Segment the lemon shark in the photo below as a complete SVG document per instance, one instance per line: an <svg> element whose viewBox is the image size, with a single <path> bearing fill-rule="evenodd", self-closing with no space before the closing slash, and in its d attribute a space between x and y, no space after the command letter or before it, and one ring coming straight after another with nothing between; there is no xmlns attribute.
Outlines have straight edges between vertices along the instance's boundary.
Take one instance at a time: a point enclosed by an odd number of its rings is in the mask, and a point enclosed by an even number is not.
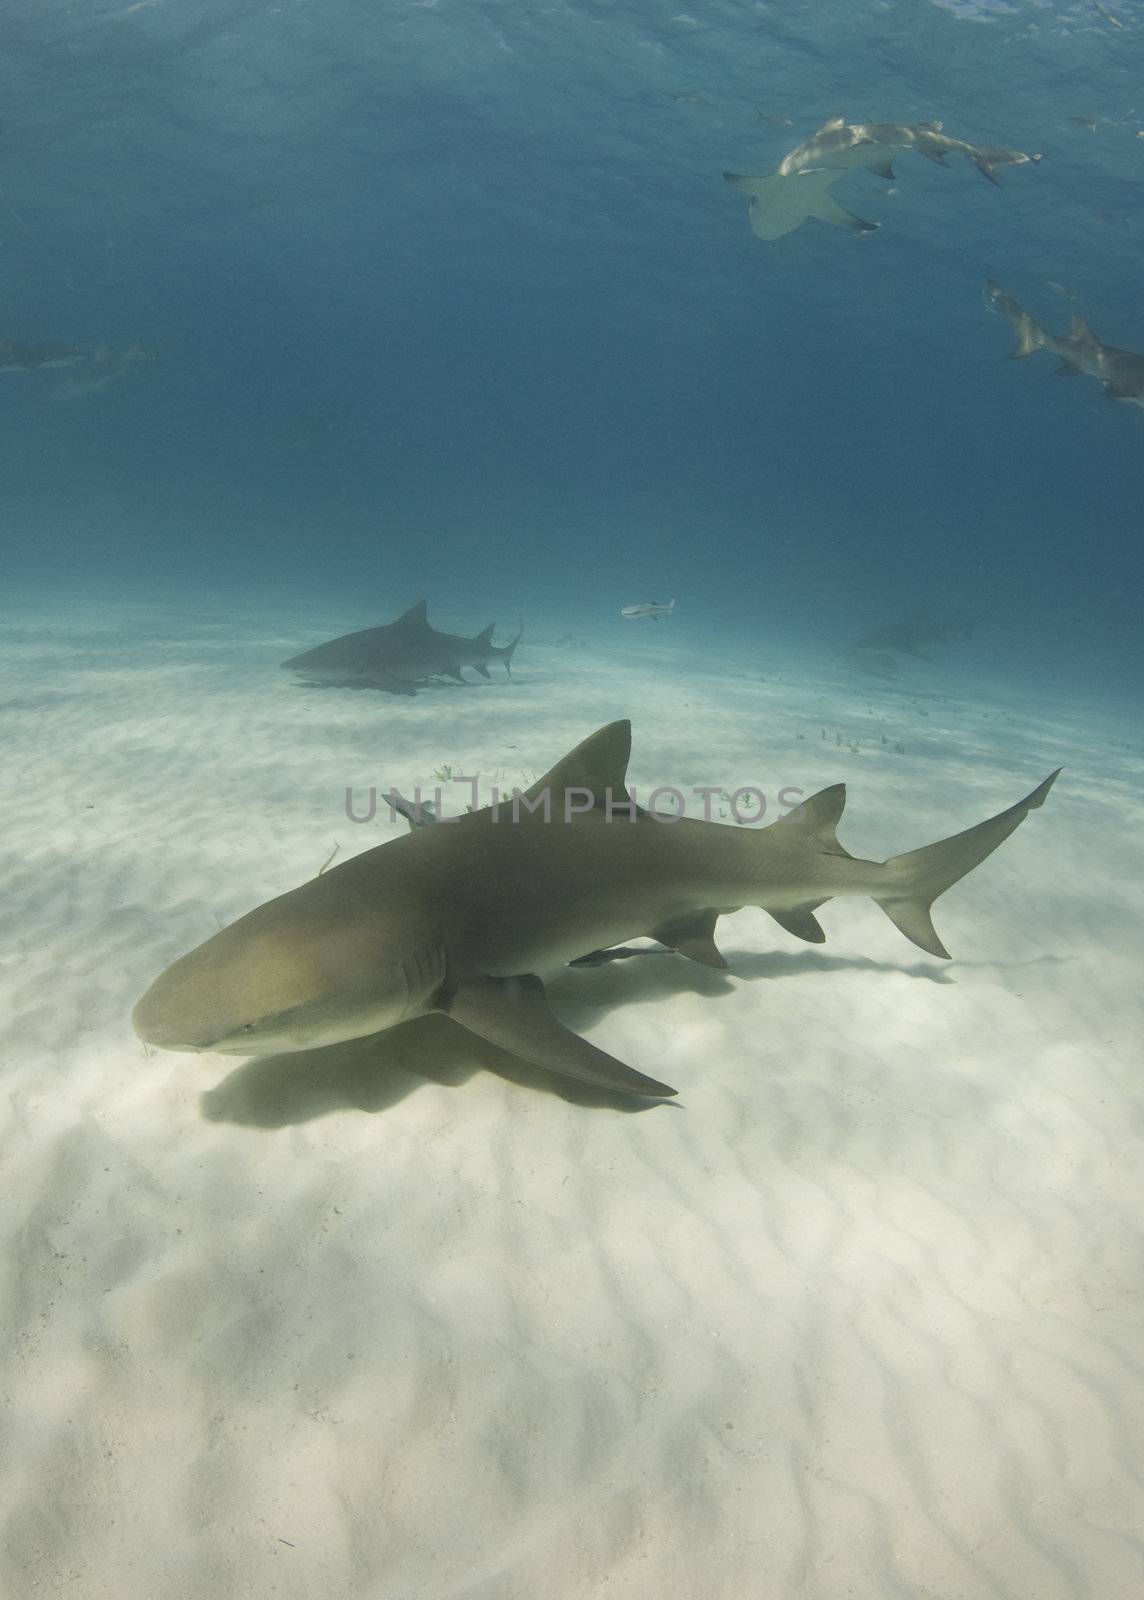
<svg viewBox="0 0 1144 1600"><path fill-rule="evenodd" d="M310 1049L377 1033L435 1011L527 1062L574 1079L651 1098L676 1091L626 1065L562 1025L548 1005L541 975L594 951L645 935L707 967L726 968L713 937L718 916L749 906L762 907L790 934L816 944L826 937L814 912L833 896L870 895L913 943L934 956L949 957L930 920L931 902L990 854L1048 794L1056 772L1009 809L951 838L880 863L854 858L840 845L835 830L846 798L843 784L827 788L763 831L692 819L666 820L636 806L625 785L632 730L627 720L612 722L584 740L523 794L383 843L256 908L177 961L158 977L133 1010L139 1038L165 1050L255 1056Z"/></svg>
<svg viewBox="0 0 1144 1600"><path fill-rule="evenodd" d="M282 664L310 682L388 689L393 692L410 693L433 676L447 676L463 682L462 667L471 667L486 679L490 677L489 664L500 660L511 678L511 661L524 629L505 647L492 644L495 623L473 638L439 632L428 623L426 602L421 600L392 623L342 636L287 660Z"/></svg>
<svg viewBox="0 0 1144 1600"><path fill-rule="evenodd" d="M911 150L942 166L951 154L963 154L991 181L997 184L996 170L1002 166L1041 161L1041 156L1005 148L977 146L944 134L942 122L847 124L841 116L825 123L815 134L786 154L771 174L753 176L724 172L723 177L747 196L751 227L758 237L770 241L787 235L812 217L860 233L872 231L878 226L843 208L833 196L832 187L844 173L863 166L887 180L894 180L893 160Z"/></svg>
<svg viewBox="0 0 1144 1600"><path fill-rule="evenodd" d="M1064 377L1086 374L1103 384L1107 400L1128 402L1144 408L1144 354L1123 350L1101 343L1083 317L1075 317L1068 335L1053 335L1046 330L992 279L986 285L986 302L1007 318L1017 335L1017 343L1009 354L1014 358L1024 358L1040 350L1048 350L1059 358L1057 374Z"/></svg>

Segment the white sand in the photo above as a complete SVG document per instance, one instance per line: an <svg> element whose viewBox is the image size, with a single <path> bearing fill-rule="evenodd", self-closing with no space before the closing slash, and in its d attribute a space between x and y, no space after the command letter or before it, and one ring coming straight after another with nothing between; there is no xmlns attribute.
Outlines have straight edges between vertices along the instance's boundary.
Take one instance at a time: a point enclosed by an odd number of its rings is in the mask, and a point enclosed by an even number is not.
<svg viewBox="0 0 1144 1600"><path fill-rule="evenodd" d="M518 681L399 698L294 688L272 663L308 641L265 621L203 616L183 625L121 609L10 618L0 635L5 936L0 971L3 1239L0 1593L5 1596L537 1600L911 1596L927 1600L1129 1600L1144 1593L1140 914L1143 901L1140 734L1096 714L1004 705L995 690L926 699L758 663L678 668L680 633L619 634L610 655L522 645ZM235 915L390 831L345 821L344 786L411 782L437 768L540 770L597 724L632 715L636 783L851 784L841 836L854 853L883 856L941 837L1009 805L1062 760L1069 768L1047 806L936 910L953 965L925 958L867 901L826 906L827 946L804 947L755 910L720 924L729 979L668 955L561 975L550 992L564 1018L623 1059L678 1086L680 1105L636 1110L529 1070L439 1023L399 1030L380 1043L265 1063L144 1053L127 1025L130 1006L161 967Z"/></svg>

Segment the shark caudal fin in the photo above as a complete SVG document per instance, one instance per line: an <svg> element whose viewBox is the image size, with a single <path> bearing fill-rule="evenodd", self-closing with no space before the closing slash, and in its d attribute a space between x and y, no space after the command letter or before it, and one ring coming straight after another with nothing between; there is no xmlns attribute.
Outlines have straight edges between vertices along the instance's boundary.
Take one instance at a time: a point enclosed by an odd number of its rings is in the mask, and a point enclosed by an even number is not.
<svg viewBox="0 0 1144 1600"><path fill-rule="evenodd" d="M993 280L987 280L985 295L986 302L991 308L1000 312L1007 318L1017 336L1017 342L1009 354L1012 359L1024 358L1047 346L1047 336L1041 325Z"/></svg>
<svg viewBox="0 0 1144 1600"><path fill-rule="evenodd" d="M516 635L508 645L495 651L496 656L503 661L507 674L511 679L511 662L513 654L523 635L523 620L521 620Z"/></svg>
<svg viewBox="0 0 1144 1600"><path fill-rule="evenodd" d="M1061 769L1056 770L1025 798L989 820L945 840L890 859L884 866L888 888L873 897L903 934L922 949L935 956L951 959L932 924L930 910L937 897L977 866L1015 830L1031 810L1041 807Z"/></svg>

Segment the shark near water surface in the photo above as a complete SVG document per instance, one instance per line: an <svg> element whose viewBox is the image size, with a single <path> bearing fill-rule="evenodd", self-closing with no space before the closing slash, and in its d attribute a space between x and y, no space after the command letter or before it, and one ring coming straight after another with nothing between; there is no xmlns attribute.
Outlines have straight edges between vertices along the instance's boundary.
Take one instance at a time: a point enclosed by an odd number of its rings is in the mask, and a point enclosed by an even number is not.
<svg viewBox="0 0 1144 1600"><path fill-rule="evenodd" d="M133 1011L134 1028L143 1041L168 1050L254 1056L309 1049L379 1033L411 1018L442 1011L472 1033L543 1069L631 1094L658 1098L675 1093L565 1028L549 1008L540 974L634 937L647 936L705 966L726 967L713 939L718 916L749 906L764 908L788 933L817 944L826 936L813 913L833 896L872 896L906 937L934 956L948 957L930 919L931 902L991 853L1047 795L1057 773L1000 814L946 840L879 863L853 858L834 831L845 801L844 785L829 787L762 831L691 819L662 820L633 805L626 786L631 724L617 720L583 741L525 793L375 847L253 910L174 963L156 979Z"/></svg>
<svg viewBox="0 0 1144 1600"><path fill-rule="evenodd" d="M990 182L997 183L996 171L1003 166L1039 162L1042 157L1013 149L979 146L945 135L942 122L847 124L840 116L825 123L815 134L786 154L772 173L763 175L723 174L724 178L748 197L749 220L754 233L763 240L779 239L813 218L861 233L872 231L878 226L843 208L833 196L832 187L844 173L863 166L886 180L894 180L893 161L910 150L941 166L951 154L964 154Z"/></svg>

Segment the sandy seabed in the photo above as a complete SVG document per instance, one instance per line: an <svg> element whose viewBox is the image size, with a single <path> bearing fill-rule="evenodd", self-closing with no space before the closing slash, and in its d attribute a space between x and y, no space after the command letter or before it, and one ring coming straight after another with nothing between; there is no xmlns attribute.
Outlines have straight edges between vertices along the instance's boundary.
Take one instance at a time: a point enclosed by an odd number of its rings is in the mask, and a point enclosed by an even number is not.
<svg viewBox="0 0 1144 1600"><path fill-rule="evenodd" d="M1142 742L1137 727L1091 705L1056 709L931 671L891 685L788 662L700 658L665 626L598 643L525 641L515 682L439 688L410 698L296 687L274 663L310 642L274 619L103 608L8 616L0 632L5 937L0 948L2 1218L0 1592L7 1597L395 1600L787 1599L1134 1600L1144 1593L1144 1199L1141 1169ZM412 784L447 766L512 783L539 773L598 724L631 716L636 785L850 786L840 835L852 853L882 858L983 820L1067 763L1049 803L935 910L953 964L923 956L867 901L834 901L820 912L829 943L809 948L751 909L719 924L728 976L668 955L561 973L549 990L567 1023L680 1091L677 1104L641 1107L531 1070L437 1019L328 1051L261 1061L146 1053L129 1029L130 1007L162 966L250 907L401 828L346 820L344 788Z"/></svg>

